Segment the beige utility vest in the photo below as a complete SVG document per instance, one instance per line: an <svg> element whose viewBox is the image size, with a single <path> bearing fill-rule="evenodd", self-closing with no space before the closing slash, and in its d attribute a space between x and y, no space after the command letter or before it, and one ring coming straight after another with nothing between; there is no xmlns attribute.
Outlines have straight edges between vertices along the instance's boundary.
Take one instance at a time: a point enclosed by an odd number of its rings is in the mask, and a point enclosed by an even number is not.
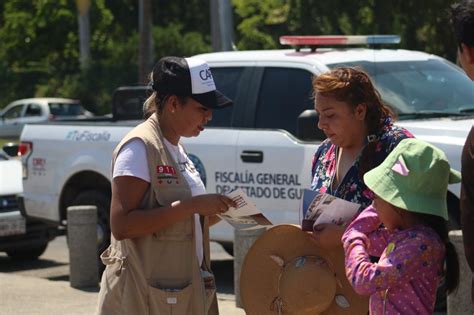
<svg viewBox="0 0 474 315"><path fill-rule="evenodd" d="M195 244L194 215L190 215L188 218L165 229L144 237L119 241L111 237L111 246L101 254L101 258L106 267L102 277L99 297L98 314L161 314L191 314L195 315L218 314L215 283L210 267L209 238L209 227L207 218L201 217L203 236L204 260L199 267ZM156 114L132 130L117 146L113 155L114 162L122 146L133 138L139 138L145 143L151 180L150 187L142 202L142 209L151 209L163 206L168 206L175 201L191 197L191 191L174 160L162 142L163 138ZM203 283L206 278L206 287Z"/></svg>

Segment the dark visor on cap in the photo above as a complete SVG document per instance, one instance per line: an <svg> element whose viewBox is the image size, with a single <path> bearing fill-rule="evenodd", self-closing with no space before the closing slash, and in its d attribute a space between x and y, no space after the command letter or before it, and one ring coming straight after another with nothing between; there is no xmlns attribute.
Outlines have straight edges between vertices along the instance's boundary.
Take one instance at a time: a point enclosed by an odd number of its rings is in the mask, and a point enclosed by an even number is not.
<svg viewBox="0 0 474 315"><path fill-rule="evenodd" d="M204 106L213 109L218 109L233 105L233 102L228 98L217 90L213 91L211 91L206 93L198 94L193 94L189 96Z"/></svg>

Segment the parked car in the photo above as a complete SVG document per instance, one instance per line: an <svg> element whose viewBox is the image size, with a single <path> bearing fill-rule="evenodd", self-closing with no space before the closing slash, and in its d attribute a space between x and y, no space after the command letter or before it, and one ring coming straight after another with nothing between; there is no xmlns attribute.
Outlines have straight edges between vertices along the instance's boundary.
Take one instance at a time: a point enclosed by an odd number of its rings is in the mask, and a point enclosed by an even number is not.
<svg viewBox="0 0 474 315"><path fill-rule="evenodd" d="M12 259L20 261L33 260L39 257L45 250L49 241L53 239L57 233L55 226L33 218L27 218L24 211L18 202L17 197L23 192L22 177L22 168L21 161L17 156L18 144L8 143L3 146L0 150L0 252L5 252Z"/></svg>
<svg viewBox="0 0 474 315"><path fill-rule="evenodd" d="M93 116L93 114L85 109L80 103L79 100L62 98L29 98L15 101L7 105L0 113L0 138L7 139L19 138L24 124L29 123L49 121L76 118L84 118Z"/></svg>

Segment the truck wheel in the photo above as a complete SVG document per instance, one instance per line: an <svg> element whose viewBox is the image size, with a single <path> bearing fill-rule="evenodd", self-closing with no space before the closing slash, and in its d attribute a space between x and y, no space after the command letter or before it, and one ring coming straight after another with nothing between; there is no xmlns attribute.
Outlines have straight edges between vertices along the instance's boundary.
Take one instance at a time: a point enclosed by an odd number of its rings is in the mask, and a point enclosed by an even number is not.
<svg viewBox="0 0 474 315"><path fill-rule="evenodd" d="M98 219L97 223L98 243L98 256L109 246L110 242L110 230L109 219L110 199L107 195L102 192L95 190L87 190L79 193L72 203L73 206L78 205L93 205L97 206ZM104 268L103 264L99 260L99 264L100 270L103 270Z"/></svg>
<svg viewBox="0 0 474 315"><path fill-rule="evenodd" d="M30 261L35 260L42 255L45 251L47 247L48 243L46 242L47 243L38 244L30 246L26 246L6 251L7 254L12 260L17 261Z"/></svg>

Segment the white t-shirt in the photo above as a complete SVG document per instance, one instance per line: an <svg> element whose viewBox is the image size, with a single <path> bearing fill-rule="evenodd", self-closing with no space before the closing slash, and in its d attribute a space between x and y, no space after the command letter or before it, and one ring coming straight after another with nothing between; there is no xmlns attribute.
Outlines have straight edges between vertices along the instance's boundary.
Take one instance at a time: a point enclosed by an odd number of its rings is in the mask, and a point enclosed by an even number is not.
<svg viewBox="0 0 474 315"><path fill-rule="evenodd" d="M151 182L148 166L145 144L139 139L133 139L122 147L116 159L113 172L113 178L120 176L132 176L137 177L147 182ZM192 196L205 194L206 190L200 176L191 160L189 159L181 145L175 146L165 139L162 140L178 166L178 168L190 187ZM199 218L199 214L195 213L195 232L196 252L200 266L203 260L202 230Z"/></svg>

